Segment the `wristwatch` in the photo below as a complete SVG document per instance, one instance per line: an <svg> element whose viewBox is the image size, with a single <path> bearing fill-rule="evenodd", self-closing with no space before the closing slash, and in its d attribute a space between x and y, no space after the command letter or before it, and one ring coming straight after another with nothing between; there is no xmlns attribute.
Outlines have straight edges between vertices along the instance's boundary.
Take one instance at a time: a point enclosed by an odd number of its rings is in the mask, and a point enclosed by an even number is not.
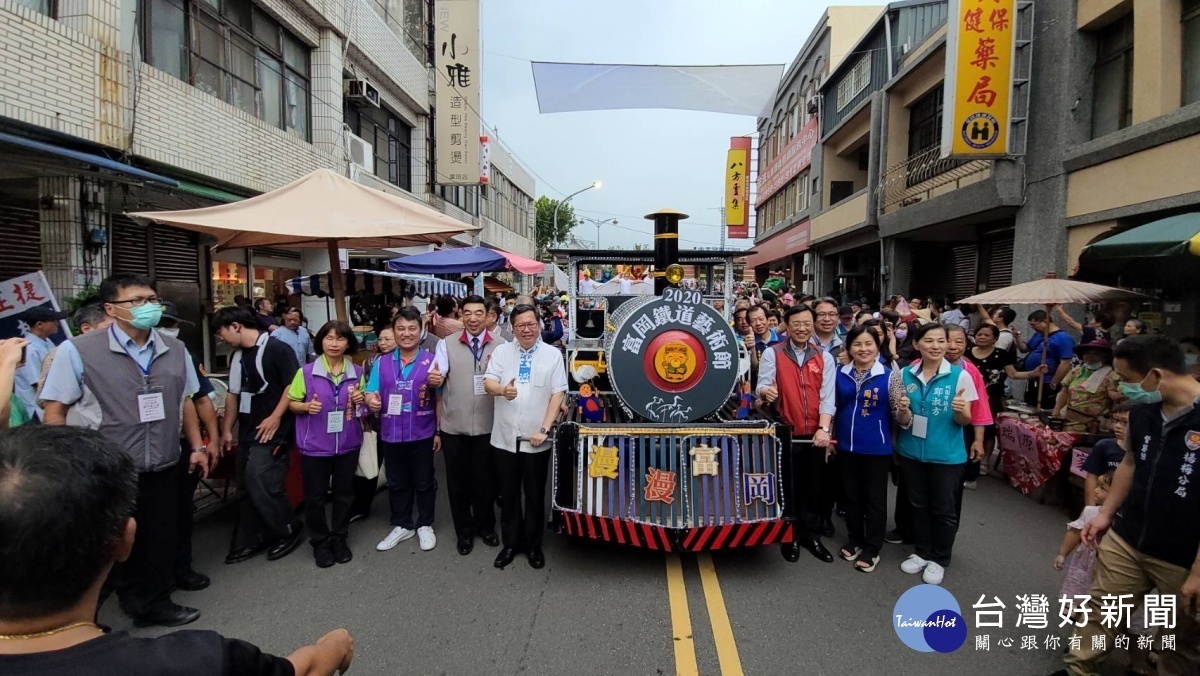
<svg viewBox="0 0 1200 676"><path fill-rule="evenodd" d="M203 447L199 448L195 448L191 450L192 455L193 454L200 453L207 453L207 449Z"/></svg>
<svg viewBox="0 0 1200 676"><path fill-rule="evenodd" d="M819 430L824 432L828 435L831 431L830 427L827 425L823 426L819 426Z"/></svg>
<svg viewBox="0 0 1200 676"><path fill-rule="evenodd" d="M550 431L548 428L543 427L539 429L539 433L543 434L548 435Z"/></svg>

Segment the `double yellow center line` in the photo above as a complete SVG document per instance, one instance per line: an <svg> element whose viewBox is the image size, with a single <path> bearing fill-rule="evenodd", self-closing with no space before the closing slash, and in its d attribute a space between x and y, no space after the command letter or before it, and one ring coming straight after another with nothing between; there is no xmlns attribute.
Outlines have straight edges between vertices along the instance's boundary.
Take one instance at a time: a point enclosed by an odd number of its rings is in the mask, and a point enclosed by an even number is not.
<svg viewBox="0 0 1200 676"><path fill-rule="evenodd" d="M678 553L666 554L667 585L671 612L673 645L677 672L678 676L697 676L699 672L683 570L682 561ZM698 566L722 676L741 676L743 670L728 614L711 556L707 553L697 554Z"/></svg>

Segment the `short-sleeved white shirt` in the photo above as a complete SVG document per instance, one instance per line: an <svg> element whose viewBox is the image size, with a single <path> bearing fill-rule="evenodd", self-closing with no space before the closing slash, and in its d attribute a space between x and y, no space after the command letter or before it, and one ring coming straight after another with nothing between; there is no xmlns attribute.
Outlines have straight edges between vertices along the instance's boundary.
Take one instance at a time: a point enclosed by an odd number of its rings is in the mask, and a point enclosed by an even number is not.
<svg viewBox="0 0 1200 676"><path fill-rule="evenodd" d="M517 341L501 344L493 352L487 367L486 378L496 381L505 386L516 378L517 397L512 402L501 396L495 397L494 417L491 442L494 447L510 452L517 452L517 437L530 437L538 432L543 425L551 398L554 394L567 391L568 384L562 352L538 340L530 351L523 351ZM520 452L538 452L548 450L549 442L535 449L527 441L521 443ZM522 375L522 360L528 361L529 369Z"/></svg>

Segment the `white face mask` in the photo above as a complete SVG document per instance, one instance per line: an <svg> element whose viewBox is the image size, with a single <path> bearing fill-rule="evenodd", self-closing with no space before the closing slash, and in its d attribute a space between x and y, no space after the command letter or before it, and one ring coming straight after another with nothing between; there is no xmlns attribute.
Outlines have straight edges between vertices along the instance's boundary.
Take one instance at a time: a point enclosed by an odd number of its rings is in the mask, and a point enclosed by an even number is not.
<svg viewBox="0 0 1200 676"><path fill-rule="evenodd" d="M173 338L177 338L179 334L179 330L178 326L173 328L159 328L158 332L166 336Z"/></svg>
<svg viewBox="0 0 1200 676"><path fill-rule="evenodd" d="M1084 366L1090 370L1096 371L1104 367L1104 361L1085 361Z"/></svg>

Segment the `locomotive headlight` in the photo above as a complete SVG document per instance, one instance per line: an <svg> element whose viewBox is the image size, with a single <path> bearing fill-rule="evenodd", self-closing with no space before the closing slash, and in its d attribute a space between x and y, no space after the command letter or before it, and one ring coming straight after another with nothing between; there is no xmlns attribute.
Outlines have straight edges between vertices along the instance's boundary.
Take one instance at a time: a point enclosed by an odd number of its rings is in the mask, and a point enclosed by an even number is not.
<svg viewBox="0 0 1200 676"><path fill-rule="evenodd" d="M672 264L667 267L665 271L665 277L668 283L672 285L677 285L682 281L684 274L684 270L682 266L677 264Z"/></svg>

